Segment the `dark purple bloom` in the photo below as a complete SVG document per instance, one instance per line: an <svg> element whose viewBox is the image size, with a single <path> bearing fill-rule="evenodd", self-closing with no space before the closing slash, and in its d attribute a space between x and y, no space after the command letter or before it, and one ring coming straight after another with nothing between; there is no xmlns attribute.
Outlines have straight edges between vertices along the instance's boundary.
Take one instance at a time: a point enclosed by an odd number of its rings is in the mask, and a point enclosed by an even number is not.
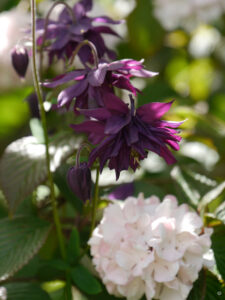
<svg viewBox="0 0 225 300"><path fill-rule="evenodd" d="M72 56L73 52L80 42L87 40L92 42L95 46L97 50L100 59L106 53L111 59L115 59L115 53L107 48L101 35L102 34L108 34L118 36L118 34L106 25L94 26L93 23L99 23L118 24L122 21L115 21L105 16L95 17L88 17L87 14L92 8L92 0L82 0L74 5L72 9L73 14L73 18L66 7L59 16L57 21L50 20L48 21L47 32L45 38L46 41L51 42L50 46L45 46L45 50L48 52L50 65L52 62L54 57L61 59L69 58ZM78 54L82 62L84 63L88 61L93 62L92 52L88 46L84 46ZM40 33L37 43L40 47L43 42L43 32L45 25L45 19L39 19L37 22L37 29Z"/></svg>
<svg viewBox="0 0 225 300"><path fill-rule="evenodd" d="M27 101L28 105L29 105L31 118L36 118L40 119L40 113L39 109L38 100L36 93L32 93L24 100Z"/></svg>
<svg viewBox="0 0 225 300"><path fill-rule="evenodd" d="M120 185L109 194L108 197L111 200L117 199L118 200L125 200L127 197L135 195L134 194L134 183L132 182L130 183L128 183Z"/></svg>
<svg viewBox="0 0 225 300"><path fill-rule="evenodd" d="M135 111L133 98L131 96L131 108L119 98L112 94L107 94L104 98L104 107L100 108L79 110L82 114L91 119L84 122L78 125L70 125L77 132L84 132L88 133L90 141L94 144L98 144L96 148L91 153L89 157L89 167L93 164L96 159L99 159L100 165L101 172L107 161L109 161L108 165L110 169L115 169L117 180L121 171L126 170L130 167L135 171L139 165L139 161L147 157L147 151L152 151L164 158L169 165L177 162L167 146L175 150L179 149L178 143L181 139L176 130L182 122L174 122L162 121L161 118L170 108L173 102L165 103L158 102L146 104L140 107Z"/></svg>
<svg viewBox="0 0 225 300"><path fill-rule="evenodd" d="M92 69L88 67L84 69L76 70L57 77L50 82L43 83L47 87L53 88L55 87L73 80L77 81L76 84L69 87L64 90L62 90L58 96L58 108L64 106L69 107L73 99L76 98L75 108L91 108L104 106L102 98L103 99L105 93L113 93L112 87L115 87L131 91L135 96L138 90L134 87L130 81L130 77L152 77L158 74L144 69L143 64L143 60L139 61L128 59L121 60L110 63L102 61L98 64L98 66Z"/></svg>
<svg viewBox="0 0 225 300"><path fill-rule="evenodd" d="M15 46L11 53L12 64L14 68L17 73L22 79L24 78L28 67L29 61L29 57L27 49L21 46Z"/></svg>
<svg viewBox="0 0 225 300"><path fill-rule="evenodd" d="M84 202L90 199L91 197L91 184L92 186L91 177L91 173L89 167L88 167L86 162L83 162L76 166L70 168L67 175L67 181L69 186L75 195Z"/></svg>

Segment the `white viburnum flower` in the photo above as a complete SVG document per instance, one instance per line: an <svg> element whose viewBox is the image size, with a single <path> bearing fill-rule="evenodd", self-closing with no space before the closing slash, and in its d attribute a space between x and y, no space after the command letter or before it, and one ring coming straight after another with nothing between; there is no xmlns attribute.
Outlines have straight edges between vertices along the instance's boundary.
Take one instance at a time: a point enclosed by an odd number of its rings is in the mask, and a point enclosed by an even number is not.
<svg viewBox="0 0 225 300"><path fill-rule="evenodd" d="M129 197L123 202L119 201L115 201L106 208L104 212L103 219L94 231L89 241L93 258L93 263L109 293L119 297L124 297L129 300L139 300L145 293L147 300L154 298L161 300L185 300L188 296L194 281L198 278L198 274L202 267L204 262L203 256L210 249L211 243L210 237L212 233L212 229L204 228L202 221L198 214L192 210L185 204L179 206L175 197L170 195L166 196L161 203L155 195L145 200L141 193L137 198Z"/></svg>
<svg viewBox="0 0 225 300"><path fill-rule="evenodd" d="M169 30L173 30L177 28L182 27L190 31L197 27L198 25L203 23L206 24L210 23L218 19L225 11L225 0L163 0L154 0L154 13L156 17L160 22L165 29Z"/></svg>

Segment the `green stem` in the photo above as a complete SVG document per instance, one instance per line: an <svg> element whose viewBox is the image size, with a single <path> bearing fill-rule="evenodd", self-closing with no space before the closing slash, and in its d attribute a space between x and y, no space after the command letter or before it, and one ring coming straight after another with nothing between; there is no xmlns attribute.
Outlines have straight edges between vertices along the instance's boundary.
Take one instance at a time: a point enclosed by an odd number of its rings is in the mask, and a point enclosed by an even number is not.
<svg viewBox="0 0 225 300"><path fill-rule="evenodd" d="M96 220L96 216L98 204L99 196L99 166L96 171L96 180L95 184L94 195L92 205L92 218L91 227L90 236L91 236L93 231L95 227Z"/></svg>
<svg viewBox="0 0 225 300"><path fill-rule="evenodd" d="M99 62L97 51L95 46L92 42L88 40L83 40L85 41L80 42L76 48L75 49L72 56L69 64L72 65L73 62L80 49L85 46L89 46L91 49L93 56L94 60L94 64L97 69Z"/></svg>
<svg viewBox="0 0 225 300"><path fill-rule="evenodd" d="M53 216L56 228L60 249L62 257L65 258L66 254L63 237L60 220L58 214L56 201L54 189L53 177L50 168L49 142L48 138L47 127L46 116L43 103L43 96L39 82L39 75L37 66L36 55L36 0L31 0L31 12L32 34L32 59L33 75L33 79L36 92L39 104L41 119L43 129L44 133L44 137L46 153L46 159L47 173L50 186L51 196L51 201L53 213Z"/></svg>

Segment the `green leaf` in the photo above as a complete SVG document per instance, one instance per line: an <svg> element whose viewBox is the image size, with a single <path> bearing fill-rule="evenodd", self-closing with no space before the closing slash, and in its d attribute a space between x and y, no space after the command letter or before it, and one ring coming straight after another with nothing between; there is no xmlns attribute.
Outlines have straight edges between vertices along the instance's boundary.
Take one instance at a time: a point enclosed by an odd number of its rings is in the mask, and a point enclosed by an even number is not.
<svg viewBox="0 0 225 300"><path fill-rule="evenodd" d="M37 284L33 283L9 283L4 285L7 291L7 300L50 300L50 296Z"/></svg>
<svg viewBox="0 0 225 300"><path fill-rule="evenodd" d="M32 118L30 121L30 127L32 135L36 138L39 143L43 144L45 139L44 138L44 133L41 122L38 118Z"/></svg>
<svg viewBox="0 0 225 300"><path fill-rule="evenodd" d="M21 201L22 201L33 192L36 187L46 180L47 176L47 170L45 161L45 145L38 143L37 139L32 136L28 136L15 141L7 147L0 161L0 186L6 198L10 210L14 213ZM70 133L66 132L59 134L53 138L50 144L49 149L51 160L51 170L54 171L61 165L62 161L66 159L79 147L81 140Z"/></svg>
<svg viewBox="0 0 225 300"><path fill-rule="evenodd" d="M28 95L31 91L31 87L24 87L26 88L13 89L7 92L1 91L0 96L1 109L0 128L0 141L1 139L0 148L0 154L4 149L12 140L18 133L26 124L29 118L29 109L28 105L24 100Z"/></svg>
<svg viewBox="0 0 225 300"><path fill-rule="evenodd" d="M200 196L198 192L194 187L190 185L188 181L186 180L185 175L180 168L180 167L177 166L172 169L171 174L172 177L177 183L190 203L195 206L197 205L200 198Z"/></svg>
<svg viewBox="0 0 225 300"><path fill-rule="evenodd" d="M6 149L0 161L0 185L8 203L9 209L13 212L15 211L20 202L30 195L35 188L46 179L47 172L45 162L45 146L37 143L36 137L25 137L11 143Z"/></svg>
<svg viewBox="0 0 225 300"><path fill-rule="evenodd" d="M199 276L198 280L194 283L193 289L191 291L187 300L225 300L225 289L221 282L219 281L217 277L210 272L205 270L202 270L199 275Z"/></svg>
<svg viewBox="0 0 225 300"><path fill-rule="evenodd" d="M16 217L12 219L2 219L0 222L0 262L1 260L0 269L0 281L6 279L14 274L18 270L22 268L38 251L44 243L47 237L50 227L48 223L42 220L36 218L26 217Z"/></svg>
<svg viewBox="0 0 225 300"><path fill-rule="evenodd" d="M130 42L131 48L135 49L136 53L142 57L146 57L153 53L161 44L164 36L164 32L158 21L155 18L153 14L153 4L148 0L137 1L137 6L129 16L127 20L128 30L130 38Z"/></svg>
<svg viewBox="0 0 225 300"><path fill-rule="evenodd" d="M0 12L4 11L9 10L14 7L18 5L17 4L21 1L19 0L1 0L0 5Z"/></svg>
<svg viewBox="0 0 225 300"><path fill-rule="evenodd" d="M224 202L216 209L215 214L216 218L220 220L225 224L225 202Z"/></svg>
<svg viewBox="0 0 225 300"><path fill-rule="evenodd" d="M160 101L164 101L169 98L177 96L176 95L176 93L171 89L167 83L161 81L157 81L146 86L143 90L138 96L138 102L139 106L150 102Z"/></svg>
<svg viewBox="0 0 225 300"><path fill-rule="evenodd" d="M218 197L224 192L225 188L225 181L221 183L204 195L199 204L199 208L200 210L206 206Z"/></svg>
<svg viewBox="0 0 225 300"><path fill-rule="evenodd" d="M223 279L225 280L225 225L214 226L214 231L211 238L212 242L212 249L213 249L216 262L218 271L219 271Z"/></svg>
<svg viewBox="0 0 225 300"><path fill-rule="evenodd" d="M151 180L147 181L139 180L134 182L135 196L138 196L139 193L144 193L144 195L146 198L151 196L154 195L158 196L159 198L163 198L164 194L164 193L161 187L159 187L156 185L151 184Z"/></svg>
<svg viewBox="0 0 225 300"><path fill-rule="evenodd" d="M80 265L75 267L74 267L71 272L72 281L74 282L74 283L79 289L87 294L92 295L100 293L102 290L101 284L99 282L87 269Z"/></svg>
<svg viewBox="0 0 225 300"><path fill-rule="evenodd" d="M68 260L71 265L76 263L77 259L78 257L79 259L80 251L80 244L79 233L77 229L75 228L73 228L71 233L67 248L67 254Z"/></svg>
<svg viewBox="0 0 225 300"><path fill-rule="evenodd" d="M70 269L70 267L64 260L58 259L53 259L47 262L47 266L50 266L58 270L62 271L66 271Z"/></svg>

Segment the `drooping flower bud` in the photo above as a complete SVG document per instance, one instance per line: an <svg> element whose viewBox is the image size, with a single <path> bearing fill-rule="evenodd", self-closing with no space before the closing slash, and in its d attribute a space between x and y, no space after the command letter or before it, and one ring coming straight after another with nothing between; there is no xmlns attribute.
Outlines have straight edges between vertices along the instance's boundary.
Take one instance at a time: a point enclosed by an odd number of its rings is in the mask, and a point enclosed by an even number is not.
<svg viewBox="0 0 225 300"><path fill-rule="evenodd" d="M12 64L15 70L20 77L21 78L23 79L25 76L29 62L29 57L27 49L21 46L18 46L18 45L14 47L11 53Z"/></svg>
<svg viewBox="0 0 225 300"><path fill-rule="evenodd" d="M79 198L84 202L86 202L91 196L91 173L89 168L88 167L86 162L82 162L84 163L80 163L75 166L70 168L67 174L67 181L69 186L75 195Z"/></svg>

